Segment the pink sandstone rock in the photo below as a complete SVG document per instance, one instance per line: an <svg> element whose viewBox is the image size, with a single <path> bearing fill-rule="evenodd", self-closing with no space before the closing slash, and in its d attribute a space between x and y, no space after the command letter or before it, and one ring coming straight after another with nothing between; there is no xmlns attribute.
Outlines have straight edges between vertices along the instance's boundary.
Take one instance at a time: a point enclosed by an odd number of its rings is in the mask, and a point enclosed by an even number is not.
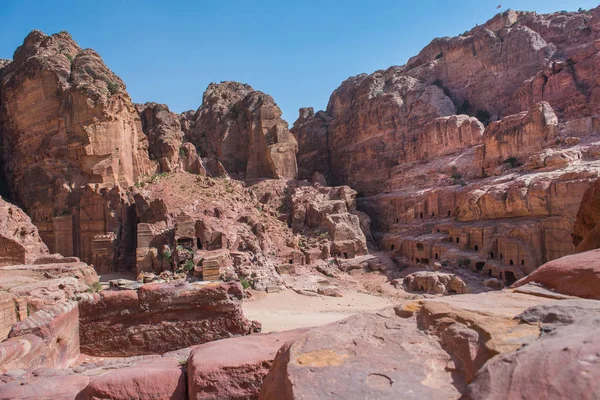
<svg viewBox="0 0 600 400"><path fill-rule="evenodd" d="M286 332L255 335L221 340L204 344L194 348L188 360L188 388L189 398L197 400L220 399L257 399L260 388L277 352L287 341L295 339L305 332L305 328Z"/></svg>
<svg viewBox="0 0 600 400"><path fill-rule="evenodd" d="M518 287L528 283L534 282L547 288L565 294L585 298L600 300L600 249L597 249L577 254L568 256L555 260L543 265L527 276L514 284L514 287Z"/></svg>

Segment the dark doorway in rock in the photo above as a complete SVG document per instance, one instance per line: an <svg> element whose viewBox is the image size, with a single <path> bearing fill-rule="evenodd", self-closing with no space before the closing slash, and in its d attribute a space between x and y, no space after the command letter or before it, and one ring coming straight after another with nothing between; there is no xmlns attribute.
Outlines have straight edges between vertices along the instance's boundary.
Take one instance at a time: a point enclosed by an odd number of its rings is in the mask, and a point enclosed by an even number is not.
<svg viewBox="0 0 600 400"><path fill-rule="evenodd" d="M399 219L397 217L396 222L397 223L399 223Z"/></svg>
<svg viewBox="0 0 600 400"><path fill-rule="evenodd" d="M348 253L346 252L342 253L344 254L344 258L347 259L349 258Z"/></svg>
<svg viewBox="0 0 600 400"><path fill-rule="evenodd" d="M451 215L451 211L448 211L447 216L450 217Z"/></svg>
<svg viewBox="0 0 600 400"><path fill-rule="evenodd" d="M510 265L514 265L514 264L513 260L510 260L509 264L510 262Z"/></svg>
<svg viewBox="0 0 600 400"><path fill-rule="evenodd" d="M293 264L293 259L289 259L289 264Z"/></svg>
<svg viewBox="0 0 600 400"><path fill-rule="evenodd" d="M197 238L196 243L197 241L197 247L200 251L202 248L202 243L200 239L201 238Z"/></svg>
<svg viewBox="0 0 600 400"><path fill-rule="evenodd" d="M392 252L395 248L395 245L391 245L390 251L391 250Z"/></svg>
<svg viewBox="0 0 600 400"><path fill-rule="evenodd" d="M423 251L424 249L424 245L421 243L417 243L416 247L418 251Z"/></svg>
<svg viewBox="0 0 600 400"><path fill-rule="evenodd" d="M485 262L478 262L477 261L476 266L477 271L482 271L485 265Z"/></svg>
<svg viewBox="0 0 600 400"><path fill-rule="evenodd" d="M492 271L490 270L492 269L488 270L488 276L491 277L492 275Z"/></svg>
<svg viewBox="0 0 600 400"><path fill-rule="evenodd" d="M488 253L490 254L490 258L493 259L494 259L494 253L492 252Z"/></svg>
<svg viewBox="0 0 600 400"><path fill-rule="evenodd" d="M523 260L521 260L521 265L524 265L525 263L525 261Z"/></svg>
<svg viewBox="0 0 600 400"><path fill-rule="evenodd" d="M460 239L458 236L456 239L456 243L460 243Z"/></svg>
<svg viewBox="0 0 600 400"><path fill-rule="evenodd" d="M434 253L436 254L434 255L436 260L438 259L438 253Z"/></svg>
<svg viewBox="0 0 600 400"><path fill-rule="evenodd" d="M441 232L440 231L440 229L437 229L437 233Z"/></svg>
<svg viewBox="0 0 600 400"><path fill-rule="evenodd" d="M474 251L478 251L479 249L478 245L475 245L474 247Z"/></svg>
<svg viewBox="0 0 600 400"><path fill-rule="evenodd" d="M431 216L432 217L436 216L435 215L432 211Z"/></svg>
<svg viewBox="0 0 600 400"><path fill-rule="evenodd" d="M508 287L517 281L516 277L512 271L506 271L504 274L505 281L507 285Z"/></svg>
<svg viewBox="0 0 600 400"><path fill-rule="evenodd" d="M420 215L420 219L423 219L423 214L421 211Z"/></svg>
<svg viewBox="0 0 600 400"><path fill-rule="evenodd" d="M503 253L500 253L500 258L502 261L503 257Z"/></svg>

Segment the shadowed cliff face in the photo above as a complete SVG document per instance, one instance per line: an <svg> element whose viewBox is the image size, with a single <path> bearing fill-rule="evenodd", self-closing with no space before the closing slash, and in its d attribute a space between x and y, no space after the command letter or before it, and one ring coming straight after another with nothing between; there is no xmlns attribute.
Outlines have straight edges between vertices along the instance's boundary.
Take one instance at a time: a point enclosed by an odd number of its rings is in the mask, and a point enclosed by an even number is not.
<svg viewBox="0 0 600 400"><path fill-rule="evenodd" d="M545 262L574 252L570 236L584 191L600 173L598 102L600 88L595 77L600 69L600 53L597 41L600 36L600 9L585 12L548 14L508 11L457 37L435 39L405 65L349 78L332 94L326 110L315 113L303 108L292 130L299 143L299 170L302 177L310 177L316 170L325 175L332 184L347 184L359 192L359 206L371 216L380 247L394 250L403 262L416 263L444 259L449 260L472 259L483 273L502 278L506 272L520 277Z"/></svg>

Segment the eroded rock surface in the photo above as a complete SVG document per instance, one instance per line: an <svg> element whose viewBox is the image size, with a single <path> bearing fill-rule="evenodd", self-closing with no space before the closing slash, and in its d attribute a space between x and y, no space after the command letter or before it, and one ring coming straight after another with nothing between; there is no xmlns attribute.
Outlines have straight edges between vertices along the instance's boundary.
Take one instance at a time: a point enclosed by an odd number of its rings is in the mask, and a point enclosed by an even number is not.
<svg viewBox="0 0 600 400"><path fill-rule="evenodd" d="M534 282L554 291L568 295L592 299L600 300L600 249L590 251L569 256L553 261L543 265L531 274L515 283L516 288L525 284Z"/></svg>
<svg viewBox="0 0 600 400"><path fill-rule="evenodd" d="M247 179L260 178L279 178L294 179L297 175L296 154L298 146L293 135L289 132L287 122L281 119L282 113L271 96L255 90L248 85L235 82L223 82L219 84L210 84L204 94L203 103L193 116L185 115L193 120L183 123L187 139L202 149L202 156L215 159L222 163L226 171L231 175Z"/></svg>
<svg viewBox="0 0 600 400"><path fill-rule="evenodd" d="M507 11L457 37L435 39L405 65L351 77L332 93L326 110L317 112L304 107L292 130L299 143L299 172L307 179L317 172L324 175L331 185L348 185L358 191L358 208L370 215L375 238L380 247L393 252L399 261L412 266L429 265L437 260L456 265L468 259L473 272L511 284L544 263L572 253L575 249L571 237L580 203L587 189L600 173L597 110L592 100L600 89L594 78L600 60L598 19L600 12L597 8L589 11L547 14ZM577 228L575 245L582 241L592 217L584 217L583 228ZM586 196L593 201L593 193Z"/></svg>
<svg viewBox="0 0 600 400"><path fill-rule="evenodd" d="M197 344L239 335L244 335L260 330L260 324L246 319L241 311L242 289L240 284L214 284L203 286L187 284L174 285L168 284L150 284L142 286L139 290L105 291L87 297L80 302L80 315L81 349L84 354L100 356L131 356L143 354L160 354Z"/></svg>

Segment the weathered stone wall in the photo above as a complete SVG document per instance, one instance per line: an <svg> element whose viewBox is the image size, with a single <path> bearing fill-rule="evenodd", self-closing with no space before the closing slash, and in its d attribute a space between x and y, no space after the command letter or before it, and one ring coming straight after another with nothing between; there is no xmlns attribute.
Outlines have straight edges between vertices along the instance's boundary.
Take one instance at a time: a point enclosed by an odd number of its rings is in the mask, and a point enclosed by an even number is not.
<svg viewBox="0 0 600 400"><path fill-rule="evenodd" d="M79 356L79 314L77 302L65 302L43 310L39 311L13 326L9 335L9 339L0 344L0 372L18 369L25 370L33 370L41 367L52 368L68 368Z"/></svg>
<svg viewBox="0 0 600 400"><path fill-rule="evenodd" d="M240 284L213 284L202 286L187 284L176 285L164 284L148 284L138 290L108 291L82 297L80 304L80 331L81 351L86 354L97 356L132 356L146 354L160 354L178 349L219 339L248 334L261 329L260 325L245 318L241 310L242 289Z"/></svg>

